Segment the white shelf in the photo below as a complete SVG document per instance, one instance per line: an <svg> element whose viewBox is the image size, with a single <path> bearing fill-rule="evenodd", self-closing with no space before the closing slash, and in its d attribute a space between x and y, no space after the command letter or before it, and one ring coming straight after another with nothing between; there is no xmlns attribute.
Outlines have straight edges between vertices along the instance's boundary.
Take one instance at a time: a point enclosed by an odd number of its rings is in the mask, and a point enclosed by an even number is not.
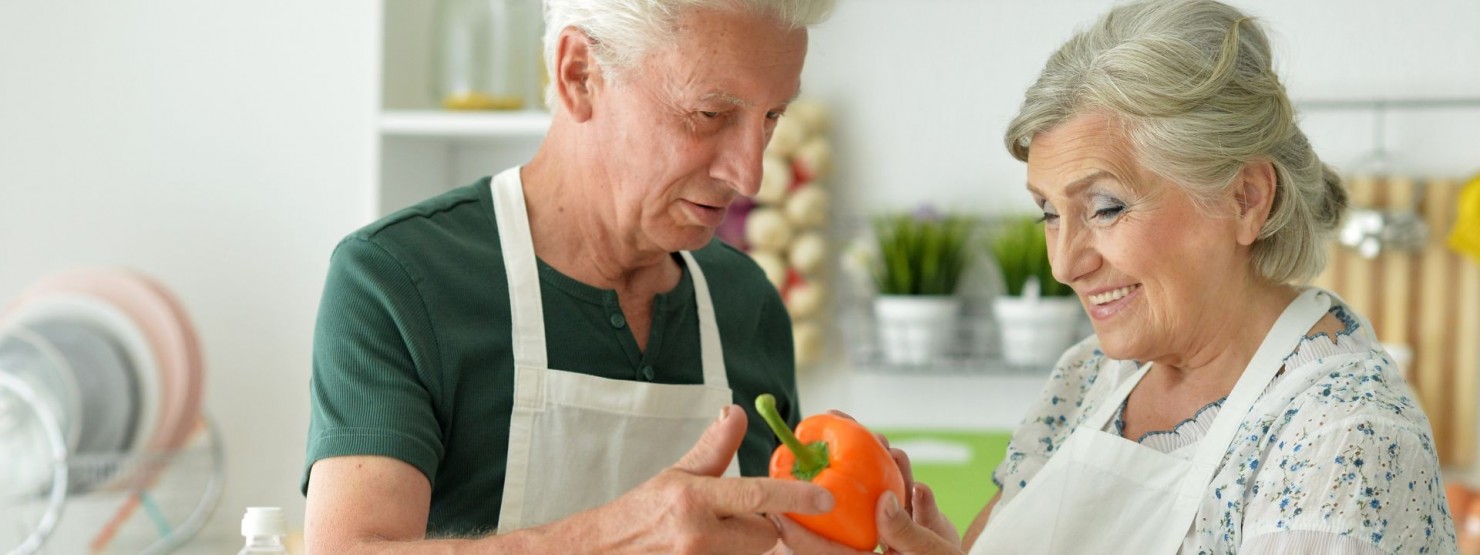
<svg viewBox="0 0 1480 555"><path fill-rule="evenodd" d="M544 135L550 124L551 118L549 112L539 111L488 112L460 112L433 110L388 110L381 113L380 130L383 136L458 138L538 138Z"/></svg>

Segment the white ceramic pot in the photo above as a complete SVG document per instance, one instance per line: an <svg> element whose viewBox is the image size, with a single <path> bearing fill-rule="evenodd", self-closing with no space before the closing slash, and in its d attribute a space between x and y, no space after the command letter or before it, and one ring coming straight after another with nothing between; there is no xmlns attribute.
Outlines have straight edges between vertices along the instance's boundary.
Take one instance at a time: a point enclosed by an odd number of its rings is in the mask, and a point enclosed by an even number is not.
<svg viewBox="0 0 1480 555"><path fill-rule="evenodd" d="M1040 367L1045 369L1055 363L1061 355L1079 339L1080 320L1084 313L1081 303L1074 297L1046 297L1032 298L1001 296L993 300L993 311L997 325L1001 332L1003 357L1007 363L1018 366Z"/></svg>
<svg viewBox="0 0 1480 555"><path fill-rule="evenodd" d="M958 321L961 304L958 298L951 296L925 296L887 295L874 298L874 306L879 339L885 360L892 364L922 364L945 358L957 342Z"/></svg>

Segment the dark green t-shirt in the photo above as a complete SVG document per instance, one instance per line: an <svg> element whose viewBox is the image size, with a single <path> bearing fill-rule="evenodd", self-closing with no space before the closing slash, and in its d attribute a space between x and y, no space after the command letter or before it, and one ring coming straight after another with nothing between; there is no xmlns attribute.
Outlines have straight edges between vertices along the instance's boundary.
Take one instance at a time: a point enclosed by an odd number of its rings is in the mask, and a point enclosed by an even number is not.
<svg viewBox="0 0 1480 555"><path fill-rule="evenodd" d="M382 455L405 461L423 472L432 485L428 535L464 535L491 531L498 525L514 385L509 295L488 178L393 214L346 237L333 253L314 335L311 418L302 487L306 493L312 463L324 458L348 455ZM687 269L676 288L655 298L647 351L640 350L625 323L616 294L577 281L540 262L539 269L550 367L608 378L674 384L702 384L697 310L692 281ZM776 439L753 410L754 397L766 392L776 394L781 411L794 426L798 418L790 320L780 299L759 268L744 254L717 240L693 253L709 282L733 400L748 410L749 429L739 453L743 475L764 475Z"/></svg>

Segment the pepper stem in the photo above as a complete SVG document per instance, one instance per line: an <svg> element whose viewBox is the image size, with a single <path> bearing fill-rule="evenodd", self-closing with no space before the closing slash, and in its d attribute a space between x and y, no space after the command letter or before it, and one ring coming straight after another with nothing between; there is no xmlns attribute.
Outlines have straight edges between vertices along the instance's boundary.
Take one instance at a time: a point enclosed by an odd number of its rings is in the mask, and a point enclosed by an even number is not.
<svg viewBox="0 0 1480 555"><path fill-rule="evenodd" d="M803 444L782 418L777 409L774 396L767 393L759 396L755 403L758 412L781 441L794 455L796 459L793 475L808 481L828 465L827 443L821 441L810 444Z"/></svg>

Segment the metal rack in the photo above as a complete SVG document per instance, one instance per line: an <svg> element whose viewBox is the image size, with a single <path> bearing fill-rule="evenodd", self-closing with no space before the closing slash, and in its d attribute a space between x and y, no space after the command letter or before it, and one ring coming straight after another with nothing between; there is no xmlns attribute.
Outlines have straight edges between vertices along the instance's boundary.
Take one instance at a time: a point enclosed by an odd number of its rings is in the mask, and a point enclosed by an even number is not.
<svg viewBox="0 0 1480 555"><path fill-rule="evenodd" d="M201 416L196 430L182 447L168 451L69 453L60 428L45 405L26 383L0 373L0 402L26 405L9 410L13 421L24 408L43 425L47 437L51 476L38 491L12 491L0 504L6 510L6 526L19 531L23 540L10 551L11 555L44 552L140 553L154 555L172 552L198 533L217 505L223 491L225 458L220 433L211 419Z"/></svg>

